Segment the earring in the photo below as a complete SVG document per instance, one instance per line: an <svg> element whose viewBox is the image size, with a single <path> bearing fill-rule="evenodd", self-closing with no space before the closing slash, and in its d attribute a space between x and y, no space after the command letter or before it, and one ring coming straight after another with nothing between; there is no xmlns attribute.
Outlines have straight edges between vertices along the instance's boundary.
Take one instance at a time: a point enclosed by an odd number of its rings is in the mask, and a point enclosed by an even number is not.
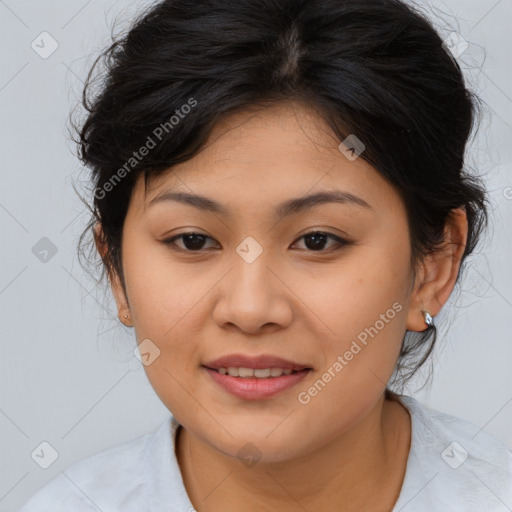
<svg viewBox="0 0 512 512"><path fill-rule="evenodd" d="M433 318L427 311L423 310L422 311L422 312L424 316L425 323L426 323L428 327L430 327L434 326Z"/></svg>
<svg viewBox="0 0 512 512"><path fill-rule="evenodd" d="M122 323L126 325L129 317L127 314L124 314L124 318L120 319Z"/></svg>

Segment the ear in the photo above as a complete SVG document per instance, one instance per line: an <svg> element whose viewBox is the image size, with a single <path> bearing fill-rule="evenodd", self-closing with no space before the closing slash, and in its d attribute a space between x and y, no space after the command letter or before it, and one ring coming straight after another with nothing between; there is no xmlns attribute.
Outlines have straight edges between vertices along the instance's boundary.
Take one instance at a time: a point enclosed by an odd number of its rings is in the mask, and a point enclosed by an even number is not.
<svg viewBox="0 0 512 512"><path fill-rule="evenodd" d="M107 274L113 295L115 299L118 311L118 315L122 323L129 326L131 321L130 310L129 304L123 287L120 279L117 273L106 259L107 253L107 245L101 224L98 220L94 226L94 238L96 247L107 269Z"/></svg>
<svg viewBox="0 0 512 512"><path fill-rule="evenodd" d="M463 254L466 246L468 226L465 208L457 208L450 213L445 224L444 239L440 247L425 257L418 270L411 298L406 327L409 331L423 331L427 328L422 311L428 311L432 317L436 316L447 301L455 285Z"/></svg>

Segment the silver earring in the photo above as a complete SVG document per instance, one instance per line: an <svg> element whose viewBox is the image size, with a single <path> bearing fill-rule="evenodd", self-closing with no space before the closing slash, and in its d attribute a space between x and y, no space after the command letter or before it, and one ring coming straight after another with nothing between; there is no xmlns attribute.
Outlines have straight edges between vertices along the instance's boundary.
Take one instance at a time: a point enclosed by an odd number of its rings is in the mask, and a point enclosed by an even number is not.
<svg viewBox="0 0 512 512"><path fill-rule="evenodd" d="M428 327L434 326L433 318L427 311L423 310L422 312L424 316L425 322L426 323Z"/></svg>

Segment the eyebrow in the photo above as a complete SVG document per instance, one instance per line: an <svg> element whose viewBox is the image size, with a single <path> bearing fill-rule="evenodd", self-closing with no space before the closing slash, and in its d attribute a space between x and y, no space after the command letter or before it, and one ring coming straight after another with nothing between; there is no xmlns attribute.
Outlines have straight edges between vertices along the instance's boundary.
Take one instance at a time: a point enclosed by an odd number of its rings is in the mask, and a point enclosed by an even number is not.
<svg viewBox="0 0 512 512"><path fill-rule="evenodd" d="M347 191L325 191L302 197L290 199L276 206L273 214L278 218L283 218L312 208L322 204L331 203L337 203L355 205L366 209L373 210L370 204L361 198ZM151 200L149 206L161 202L168 201L172 201L190 205L198 209L223 215L229 217L230 211L225 206L210 198L192 193L181 192L165 191Z"/></svg>

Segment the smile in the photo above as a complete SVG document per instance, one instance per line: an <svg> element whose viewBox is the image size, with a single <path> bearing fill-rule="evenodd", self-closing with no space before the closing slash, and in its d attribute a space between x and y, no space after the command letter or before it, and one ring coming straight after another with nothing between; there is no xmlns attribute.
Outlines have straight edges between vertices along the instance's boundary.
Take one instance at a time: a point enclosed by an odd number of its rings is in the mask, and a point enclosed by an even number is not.
<svg viewBox="0 0 512 512"><path fill-rule="evenodd" d="M290 369L274 368L257 369L242 367L219 367L217 370L219 373L224 375L228 374L229 376L243 378L256 378L263 379L279 377L283 375L289 375L294 371Z"/></svg>
<svg viewBox="0 0 512 512"><path fill-rule="evenodd" d="M290 389L295 386L312 371L310 368L295 371L290 369L273 368L257 369L242 367L221 367L218 369L203 367L209 375L217 387L233 396L246 400L258 400L269 399Z"/></svg>

